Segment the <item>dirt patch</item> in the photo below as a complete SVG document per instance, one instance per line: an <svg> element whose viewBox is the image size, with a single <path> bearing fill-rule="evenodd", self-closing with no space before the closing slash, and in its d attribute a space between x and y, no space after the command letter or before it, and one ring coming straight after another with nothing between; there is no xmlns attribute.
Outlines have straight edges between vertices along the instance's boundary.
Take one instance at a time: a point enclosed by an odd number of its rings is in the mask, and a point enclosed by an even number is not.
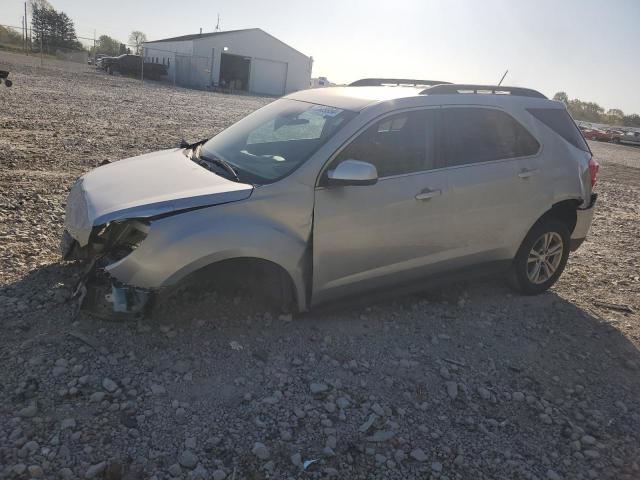
<svg viewBox="0 0 640 480"><path fill-rule="evenodd" d="M590 236L580 250L571 256L567 270L552 292L536 297L516 296L499 281L479 281L355 308L313 313L290 321L259 309L246 298L219 298L214 292L184 296L152 320L136 324L104 322L82 315L74 320L65 299L78 271L57 261L65 194L75 177L106 159L114 160L209 136L271 100L213 94L101 74L31 67L0 53L0 63L10 63L15 87L0 89L0 328L0 477L25 478L44 472L45 477L170 478L422 478L638 478L640 474L640 294L640 148L592 143L594 152L603 165L598 206ZM630 306L632 313L620 311L606 304ZM301 462L317 459L303 473Z"/></svg>

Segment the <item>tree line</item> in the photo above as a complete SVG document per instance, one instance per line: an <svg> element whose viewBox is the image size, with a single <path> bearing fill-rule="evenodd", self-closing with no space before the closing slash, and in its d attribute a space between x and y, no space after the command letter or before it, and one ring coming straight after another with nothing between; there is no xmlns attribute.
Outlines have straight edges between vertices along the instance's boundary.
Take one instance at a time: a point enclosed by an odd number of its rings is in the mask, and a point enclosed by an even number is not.
<svg viewBox="0 0 640 480"><path fill-rule="evenodd" d="M31 0L31 35L27 47L30 51L38 53L41 48L44 53L55 54L58 49L88 51L90 55L103 54L111 56L134 53L139 56L142 52L143 43L147 41L146 35L140 31L132 31L128 39L128 45L108 35L102 35L95 40L93 46L86 48L78 39L73 20L64 12L55 10L47 0ZM23 36L20 32L0 25L0 45L7 48L18 49L23 48Z"/></svg>
<svg viewBox="0 0 640 480"><path fill-rule="evenodd" d="M640 127L640 115L636 114L625 115L623 111L619 109L610 109L606 110L595 102L584 102L578 99L569 99L567 92L558 92L554 95L553 99L564 103L572 117L576 120L619 126Z"/></svg>

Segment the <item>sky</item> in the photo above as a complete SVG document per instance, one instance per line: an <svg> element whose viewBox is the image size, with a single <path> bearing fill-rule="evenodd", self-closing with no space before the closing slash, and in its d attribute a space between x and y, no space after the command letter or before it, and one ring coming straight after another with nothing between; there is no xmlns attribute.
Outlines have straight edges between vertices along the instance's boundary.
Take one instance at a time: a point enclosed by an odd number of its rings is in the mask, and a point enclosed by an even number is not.
<svg viewBox="0 0 640 480"><path fill-rule="evenodd" d="M326 76L332 82L345 83L361 78L374 77L433 79L462 83L496 84L508 68L504 84L534 88L551 97L558 91L566 91L570 98L596 102L606 109L619 107L626 113L640 113L640 0L404 0L400 1L358 0L232 0L216 2L212 0L49 0L53 7L66 13L74 20L78 36L109 35L125 42L131 30L142 30L150 40L186 34L213 31L219 14L221 30L259 27L314 59L313 76ZM20 25L24 6L23 0L0 0L0 24Z"/></svg>

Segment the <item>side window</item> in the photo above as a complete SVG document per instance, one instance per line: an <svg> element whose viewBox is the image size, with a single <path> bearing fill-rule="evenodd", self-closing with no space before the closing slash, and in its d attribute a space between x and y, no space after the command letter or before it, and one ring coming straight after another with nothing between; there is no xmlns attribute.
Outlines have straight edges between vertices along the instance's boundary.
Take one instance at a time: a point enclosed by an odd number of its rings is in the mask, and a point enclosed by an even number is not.
<svg viewBox="0 0 640 480"><path fill-rule="evenodd" d="M433 111L429 110L406 112L387 117L374 123L343 149L334 161L334 165L348 159L366 161L376 166L379 177L384 177L422 171L433 168L434 162L433 148L427 148L432 136L430 128Z"/></svg>
<svg viewBox="0 0 640 480"><path fill-rule="evenodd" d="M532 155L538 151L540 145L535 139L525 128L509 115L501 111L492 109L468 107L443 109L443 113L446 132L446 160L447 166L462 165Z"/></svg>
<svg viewBox="0 0 640 480"><path fill-rule="evenodd" d="M532 108L527 111L546 125L572 145L584 151L589 152L589 148L580 130L576 126L569 114L564 108Z"/></svg>

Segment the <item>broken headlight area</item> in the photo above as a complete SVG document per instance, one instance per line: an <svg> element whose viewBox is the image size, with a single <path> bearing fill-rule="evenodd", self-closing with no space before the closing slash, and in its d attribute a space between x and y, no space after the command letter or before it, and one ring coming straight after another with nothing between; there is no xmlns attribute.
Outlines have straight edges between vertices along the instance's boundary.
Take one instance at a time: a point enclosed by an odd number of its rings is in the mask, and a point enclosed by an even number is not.
<svg viewBox="0 0 640 480"><path fill-rule="evenodd" d="M112 313L121 314L143 314L150 303L152 292L132 286L123 284L106 273L105 268L110 265L124 258L137 248L147 236L149 229L149 224L138 220L128 220L120 222L113 222L105 226L97 227L93 230L88 244L82 247L66 231L63 237L61 247L64 259L85 261L85 267L83 273L74 290L73 298L77 300L77 312L81 309L86 310L95 315L104 318L113 317Z"/></svg>
<svg viewBox="0 0 640 480"><path fill-rule="evenodd" d="M84 261L105 256L109 257L113 262L122 259L138 247L147 236L149 229L149 224L139 220L128 220L119 222L114 222L94 228L87 245L82 246L65 230L61 242L61 252L63 260L79 260Z"/></svg>

